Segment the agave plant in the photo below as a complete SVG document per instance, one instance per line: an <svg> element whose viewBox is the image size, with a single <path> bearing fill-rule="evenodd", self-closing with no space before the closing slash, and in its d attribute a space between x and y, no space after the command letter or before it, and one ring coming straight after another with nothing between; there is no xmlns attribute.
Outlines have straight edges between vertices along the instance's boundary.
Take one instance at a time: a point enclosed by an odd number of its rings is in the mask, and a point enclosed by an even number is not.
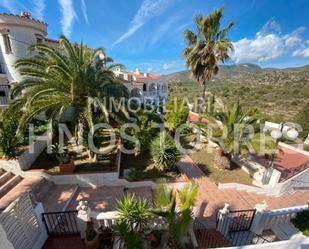
<svg viewBox="0 0 309 249"><path fill-rule="evenodd" d="M109 109L109 101L112 97L117 103L121 97L128 97L128 93L126 87L116 81L108 63L110 59L106 57L103 49L90 49L82 43L78 44L72 44L66 37L60 36L60 49L54 48L42 43L34 45L30 48L38 54L30 58L21 59L16 62L16 67L23 78L12 90L11 95L14 100L11 104L8 113L18 113L20 116L19 131L23 130L26 126L34 117L43 112L51 119L60 120L68 110L73 110L73 115L71 121L77 134L77 127L92 129L93 125L93 115L98 110L104 117L106 121L110 115L118 119L123 119L128 115L123 107L118 113Z"/></svg>
<svg viewBox="0 0 309 249"><path fill-rule="evenodd" d="M157 168L162 171L174 168L179 160L180 160L181 154L174 141L165 133L164 133L159 136L155 138L151 145L151 152L153 159L154 162Z"/></svg>

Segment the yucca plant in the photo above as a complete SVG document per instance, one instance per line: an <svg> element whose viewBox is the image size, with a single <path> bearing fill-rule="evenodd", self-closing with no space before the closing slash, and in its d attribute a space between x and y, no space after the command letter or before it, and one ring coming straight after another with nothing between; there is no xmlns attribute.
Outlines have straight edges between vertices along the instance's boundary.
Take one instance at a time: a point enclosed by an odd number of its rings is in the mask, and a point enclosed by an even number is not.
<svg viewBox="0 0 309 249"><path fill-rule="evenodd" d="M180 159L181 155L181 154L175 143L166 133L162 133L161 135L154 139L154 140L151 144L151 154L154 162L157 168L162 171L172 169L174 168Z"/></svg>
<svg viewBox="0 0 309 249"><path fill-rule="evenodd" d="M34 117L43 112L44 112L52 119L60 120L65 112L69 110L73 110L73 115L71 120L77 134L77 127L91 129L93 126L93 118L95 111L99 111L108 122L108 116L112 116L116 119L124 119L127 114L124 107L118 112L109 109L109 101L112 97L117 103L121 97L128 97L127 88L115 80L114 75L107 63L110 59L107 58L103 49L90 49L82 43L78 44L73 44L65 37L61 35L59 49L54 48L42 43L34 45L30 48L38 54L32 57L18 60L15 65L19 72L24 77L12 90L11 95L14 100L11 104L7 113L20 115L19 126L19 132L23 130Z"/></svg>
<svg viewBox="0 0 309 249"><path fill-rule="evenodd" d="M134 231L141 232L147 227L149 220L150 215L147 200L143 200L137 199L135 195L133 194L129 194L124 196L124 197L117 201L117 210L119 214L120 218L120 220L126 223L131 231Z"/></svg>
<svg viewBox="0 0 309 249"><path fill-rule="evenodd" d="M219 71L219 63L223 63L229 59L229 54L234 48L232 43L226 38L227 34L235 24L235 22L231 22L221 29L220 30L221 20L223 16L224 8L220 8L212 13L205 17L199 15L195 17L195 22L197 33L188 29L184 31L184 36L187 43L188 47L184 49L183 53L186 60L187 67L191 70L193 75L200 84L201 88L201 96L205 101L206 89L206 82L211 80ZM204 111L200 107L199 112Z"/></svg>
<svg viewBox="0 0 309 249"><path fill-rule="evenodd" d="M194 216L193 212L193 208L195 204L196 198L198 191L198 186L194 183L189 183L181 190L176 191L165 184L161 184L156 188L154 196L155 202L155 207L152 211L152 213L165 219L168 225L169 240L172 244L172 248L188 248L185 246L187 242L185 239L187 233ZM178 193L179 200L178 207L176 200Z"/></svg>

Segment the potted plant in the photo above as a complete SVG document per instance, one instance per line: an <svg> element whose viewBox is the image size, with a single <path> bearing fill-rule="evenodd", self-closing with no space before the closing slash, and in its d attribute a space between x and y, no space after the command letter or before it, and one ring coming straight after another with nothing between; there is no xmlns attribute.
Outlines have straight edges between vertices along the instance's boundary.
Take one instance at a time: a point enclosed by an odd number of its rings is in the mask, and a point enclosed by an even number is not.
<svg viewBox="0 0 309 249"><path fill-rule="evenodd" d="M52 147L52 152L54 156L58 161L59 163L60 173L73 173L75 169L74 161L70 159L70 156L67 150L63 148L64 147L58 144L54 144Z"/></svg>
<svg viewBox="0 0 309 249"><path fill-rule="evenodd" d="M98 249L100 245L100 238L99 234L95 231L94 226L94 224L91 218L87 223L86 233L85 246L86 249Z"/></svg>

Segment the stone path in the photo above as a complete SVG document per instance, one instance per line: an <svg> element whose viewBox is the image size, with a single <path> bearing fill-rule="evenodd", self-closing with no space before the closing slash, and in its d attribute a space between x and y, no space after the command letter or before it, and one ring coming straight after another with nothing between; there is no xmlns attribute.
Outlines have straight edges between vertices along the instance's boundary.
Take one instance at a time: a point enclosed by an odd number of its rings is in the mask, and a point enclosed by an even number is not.
<svg viewBox="0 0 309 249"><path fill-rule="evenodd" d="M256 204L261 203L265 200L269 209L277 209L301 205L306 205L309 201L309 191L301 192L297 192L293 194L285 194L279 197L261 195L244 191L232 190L227 189L223 190L218 189L217 185L210 180L198 167L189 156L183 156L178 166L181 171L186 174L189 179L193 180L199 184L199 192L198 192L196 208L197 208L196 215L208 228L215 228L215 217L217 210L222 208L225 203L229 203L232 210L241 210L254 208Z"/></svg>

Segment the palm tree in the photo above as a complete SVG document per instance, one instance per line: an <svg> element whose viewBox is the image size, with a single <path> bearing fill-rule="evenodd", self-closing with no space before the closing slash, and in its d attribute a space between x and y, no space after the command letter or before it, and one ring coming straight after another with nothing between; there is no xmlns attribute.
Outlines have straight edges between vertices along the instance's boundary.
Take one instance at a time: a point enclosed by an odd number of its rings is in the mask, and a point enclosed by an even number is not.
<svg viewBox="0 0 309 249"><path fill-rule="evenodd" d="M197 34L188 29L184 31L184 34L188 47L184 49L183 53L186 60L187 67L191 69L193 75L200 84L201 88L201 96L205 101L206 87L206 81L210 81L219 71L219 62L224 63L229 57L229 52L234 49L233 44L226 38L227 34L235 24L235 22L231 22L222 29L220 29L220 23L223 16L224 8L220 8L212 13L205 17L200 15L196 16L195 21L197 32ZM199 112L203 112L202 108L200 108Z"/></svg>
<svg viewBox="0 0 309 249"><path fill-rule="evenodd" d="M186 245L185 237L191 223L193 219L193 212L192 210L195 204L196 198L198 191L198 186L194 183L189 183L181 190L176 191L165 184L160 184L156 190L154 196L156 208L152 210L153 213L165 219L168 225L169 239L172 244L172 248L188 248L188 245ZM178 193L179 201L178 207L176 201L177 195Z"/></svg>
<svg viewBox="0 0 309 249"><path fill-rule="evenodd" d="M213 140L220 146L223 156L219 155L218 154L215 160L219 161L216 164L220 165L224 168L230 168L230 160L233 158L238 156L242 151L246 151L250 150L250 143L254 136L250 136L251 132L259 131L256 126L258 119L254 114L250 108L245 113L238 102L228 109L215 113L216 119L210 119L216 130L219 127L221 135L223 134L222 138L217 139L213 136ZM218 126L218 119L222 123Z"/></svg>
<svg viewBox="0 0 309 249"><path fill-rule="evenodd" d="M39 114L43 112L51 119L60 120L64 113L69 110L73 110L72 122L76 135L78 127L82 129L92 129L94 122L93 116L96 111L100 113L106 122L110 116L120 119L124 119L127 113L124 108L118 113L109 110L109 99L114 98L115 102L119 102L121 97L128 97L127 88L115 80L113 72L111 70L114 65L110 65L111 59L105 56L105 52L102 48L94 49L90 49L82 43L78 44L73 44L65 37L61 35L59 49L54 48L44 44L37 44L30 47L37 54L30 58L21 59L16 62L16 67L24 79L14 87L11 93L13 100L7 113L14 113L19 112L20 118L18 130L20 133L31 120Z"/></svg>

